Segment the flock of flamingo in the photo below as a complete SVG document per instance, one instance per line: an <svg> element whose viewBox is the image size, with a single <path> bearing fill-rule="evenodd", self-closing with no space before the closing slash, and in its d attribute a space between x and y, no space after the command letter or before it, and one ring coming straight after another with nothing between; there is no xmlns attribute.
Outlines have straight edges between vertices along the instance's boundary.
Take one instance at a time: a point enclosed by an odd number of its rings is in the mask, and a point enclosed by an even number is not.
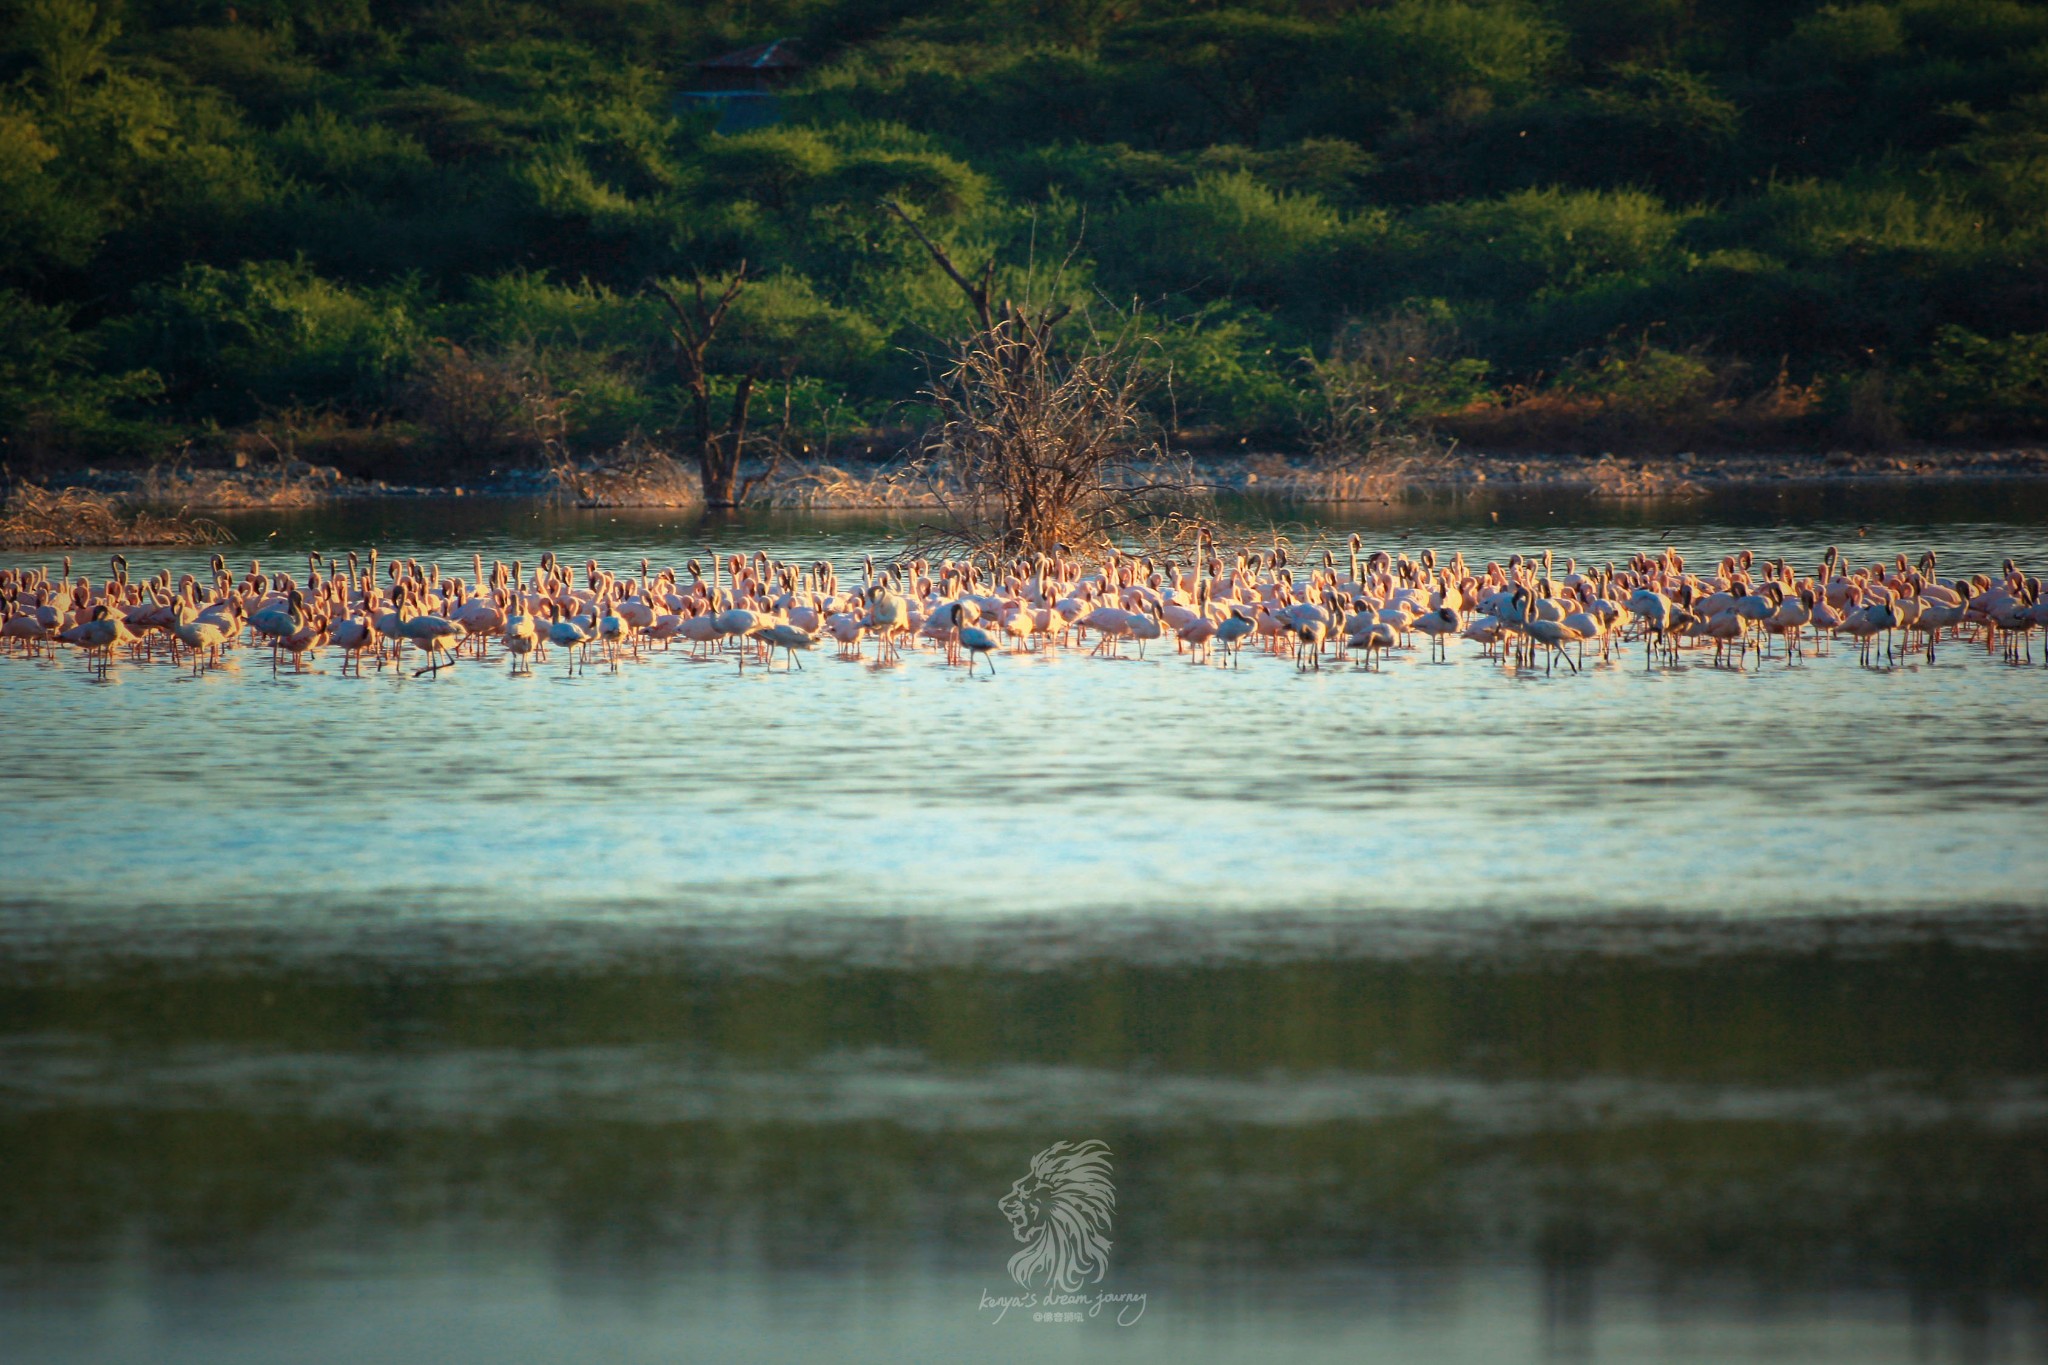
<svg viewBox="0 0 2048 1365"><path fill-rule="evenodd" d="M103 676L117 656L187 664L195 674L220 664L229 648L268 650L272 667L304 671L308 654L337 649L343 672L406 667L410 645L422 676L498 651L519 674L559 652L569 673L587 669L593 649L609 669L680 644L705 657L801 668L800 655L829 644L843 657L898 661L906 648L930 647L971 672L1006 652L1086 647L1091 656L1118 657L1168 638L1194 662L1239 666L1244 649L1291 657L1302 671L1345 657L1369 671L1422 636L1433 660L1460 638L1501 664L1575 670L1640 642L1647 667L1692 653L1721 667L1747 668L1781 656L1788 667L1843 636L1857 643L1860 663L1877 668L1954 641L2029 663L2032 632L2048 623L2041 583L2006 559L1999 573L1939 577L1936 552L1855 567L1831 546L1811 573L1746 550L1693 570L1674 549L1591 567L1544 554L1473 565L1461 555L1367 553L1357 537L1305 558L1282 544L1221 554L1208 536L1182 559L1119 553L865 562L858 584L843 584L831 562L783 563L764 552L736 554L620 577L591 560L578 568L547 552L532 566L472 558L470 579L414 560L308 558L303 578L253 562L239 578L217 554L208 577L165 570L138 580L118 553L105 580L39 568L0 569L0 645L33 658L75 648Z"/></svg>

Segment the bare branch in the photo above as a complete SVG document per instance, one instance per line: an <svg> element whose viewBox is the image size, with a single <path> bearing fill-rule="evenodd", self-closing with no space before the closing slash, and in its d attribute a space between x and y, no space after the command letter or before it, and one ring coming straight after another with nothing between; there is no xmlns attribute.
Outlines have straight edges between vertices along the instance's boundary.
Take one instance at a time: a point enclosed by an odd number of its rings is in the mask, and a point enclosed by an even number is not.
<svg viewBox="0 0 2048 1365"><path fill-rule="evenodd" d="M730 309L748 285L747 264L743 260L714 303L707 299L707 281L701 273L692 280L693 305L687 306L660 282L649 278L645 286L665 302L676 321L668 329L676 344L674 358L681 386L687 393L691 445L699 468L705 500L710 507L734 507L751 488L735 491L754 377L742 376L723 432L717 431L712 418L708 352Z"/></svg>
<svg viewBox="0 0 2048 1365"><path fill-rule="evenodd" d="M883 200L880 206L903 222L924 247L941 269L963 292L976 313L983 331L990 331L995 326L990 304L996 267L993 258L983 266L981 284L974 284L957 268L947 252L931 238L897 201Z"/></svg>
<svg viewBox="0 0 2048 1365"><path fill-rule="evenodd" d="M1102 545L1111 531L1157 524L1191 495L1191 481L1164 465L1145 400L1155 380L1143 360L1144 337L1135 327L1071 359L1051 350L1049 326L1023 321L1014 309L994 329L962 344L926 390L942 419L927 440L926 455L949 473L963 543L1007 551L1049 552L1056 545Z"/></svg>

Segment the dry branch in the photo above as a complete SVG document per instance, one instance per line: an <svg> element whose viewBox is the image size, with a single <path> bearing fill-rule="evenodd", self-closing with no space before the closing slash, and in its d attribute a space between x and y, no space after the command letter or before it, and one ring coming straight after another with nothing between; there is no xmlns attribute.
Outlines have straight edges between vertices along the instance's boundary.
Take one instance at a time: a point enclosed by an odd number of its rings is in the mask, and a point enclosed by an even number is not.
<svg viewBox="0 0 2048 1365"><path fill-rule="evenodd" d="M925 538L980 549L1049 553L1060 547L1097 547L1187 513L1198 492L1183 467L1166 460L1160 433L1145 404L1157 380L1149 343L1134 317L1109 336L1091 334L1070 349L1055 345L1055 329L1073 315L1070 305L996 302L994 261L970 278L898 203L882 206L905 225L966 299L978 326L938 364L925 392L940 417L924 442L924 456L955 525Z"/></svg>
<svg viewBox="0 0 2048 1365"><path fill-rule="evenodd" d="M646 287L666 304L672 319L668 328L673 344L673 357L679 381L689 396L691 450L698 465L704 503L715 509L736 507L753 492L757 479L741 485L737 476L747 440L746 426L756 376L744 373L739 379L723 430L714 422L708 354L731 307L748 285L747 266L744 260L714 301L709 295L703 275L692 280L692 298L688 304L673 291L651 278Z"/></svg>

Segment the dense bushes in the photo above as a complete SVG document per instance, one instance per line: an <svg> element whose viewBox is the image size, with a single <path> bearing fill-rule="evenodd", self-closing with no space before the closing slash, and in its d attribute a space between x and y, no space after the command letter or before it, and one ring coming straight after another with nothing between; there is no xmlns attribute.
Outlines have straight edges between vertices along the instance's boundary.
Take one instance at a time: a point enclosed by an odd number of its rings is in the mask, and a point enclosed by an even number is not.
<svg viewBox="0 0 2048 1365"><path fill-rule="evenodd" d="M1115 214L1099 252L1130 286L1145 294L1181 294L1198 300L1233 296L1270 309L1300 304L1326 289L1336 244L1343 225L1338 215L1316 197L1273 190L1247 171L1203 175L1189 186L1171 189Z"/></svg>
<svg viewBox="0 0 2048 1365"><path fill-rule="evenodd" d="M74 328L68 308L41 306L11 290L0 290L0 433L5 433L5 454L37 463L51 457L75 457L97 451L129 452L168 435L142 422L122 419L116 408L155 396L162 388L156 375L146 370L121 372L96 366L94 338Z"/></svg>
<svg viewBox="0 0 2048 1365"><path fill-rule="evenodd" d="M2048 9L2008 0L1394 0L1362 7L1264 0L1197 11L1161 0L943 5L931 0L757 0L751 7L499 3L495 0L257 0L195 7L140 0L0 0L0 458L52 461L130 455L289 414L338 428L378 429L431 462L519 459L539 431L579 449L664 434L678 419L674 379L648 279L754 278L712 366L773 381L796 424L835 430L900 423L926 375L921 355L961 326L959 297L881 200L903 204L961 260L998 260L1013 285L1086 305L1142 303L1174 380L1159 393L1180 426L1268 441L1304 440L1336 382L1358 391L1362 337L1432 336L1428 358L1372 363L1406 420L1455 419L1468 434L1560 441L1582 429L1639 439L1836 440L1845 430L1986 441L2048 435L2041 320L2048 311ZM719 135L716 114L677 97L696 58L776 34L797 38L815 64L772 126Z"/></svg>
<svg viewBox="0 0 2048 1365"><path fill-rule="evenodd" d="M223 423L243 422L268 409L325 404L365 418L384 404L390 386L423 338L416 290L408 283L377 289L349 290L316 275L302 263L248 262L231 269L191 264L170 279L136 290L134 311L102 328L122 357L162 376L168 393L188 411Z"/></svg>
<svg viewBox="0 0 2048 1365"><path fill-rule="evenodd" d="M2004 435L2038 432L2048 427L2048 332L2016 334L1995 341L1959 327L1946 327L1938 335L1930 354L1909 380L1908 399L1924 424L1945 424L1950 433L1968 435Z"/></svg>

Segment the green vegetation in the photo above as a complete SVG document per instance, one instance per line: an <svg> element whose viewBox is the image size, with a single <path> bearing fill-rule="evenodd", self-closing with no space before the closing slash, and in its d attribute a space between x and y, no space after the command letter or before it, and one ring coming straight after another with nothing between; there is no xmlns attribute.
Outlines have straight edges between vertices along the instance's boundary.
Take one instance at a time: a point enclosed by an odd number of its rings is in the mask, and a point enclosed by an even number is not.
<svg viewBox="0 0 2048 1365"><path fill-rule="evenodd" d="M1398 393L1403 416L1489 443L1830 444L1859 439L2004 440L2048 435L2048 8L2015 0L1267 0L1209 9L1170 0L758 0L745 6L497 0L0 0L0 459L22 471L157 454L250 427L328 433L364 473L412 473L538 457L544 442L595 452L639 435L687 455L692 402L650 282L754 280L703 362L723 406L745 376L811 440L917 425L927 364L967 327L958 294L880 201L900 201L958 260L1001 262L1006 283L1040 298L1143 304L1174 376L1157 401L1183 435L1304 444L1330 425L1329 394ZM771 36L792 37L812 64L768 127L720 135L715 112L681 98L696 60ZM1430 354L1359 343L1414 333Z"/></svg>

